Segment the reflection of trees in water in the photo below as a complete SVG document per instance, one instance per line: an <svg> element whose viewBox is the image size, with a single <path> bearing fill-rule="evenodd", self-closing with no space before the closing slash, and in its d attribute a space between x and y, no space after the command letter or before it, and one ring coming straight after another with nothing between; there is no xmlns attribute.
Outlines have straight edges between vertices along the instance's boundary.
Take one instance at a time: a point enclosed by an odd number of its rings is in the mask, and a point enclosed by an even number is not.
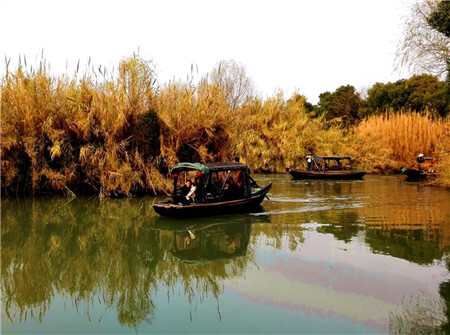
<svg viewBox="0 0 450 335"><path fill-rule="evenodd" d="M223 224L203 231L223 236L241 233L246 236L245 253L238 257L231 253L226 257L208 259L204 257L192 262L186 262L170 254L175 238L184 241L184 236L167 229L157 230L153 229L157 221L149 198L104 201L77 199L68 204L62 199L50 200L37 198L17 201L9 199L2 199L2 223L1 278L3 303L10 319L24 320L28 318L42 320L56 294L69 297L75 307L85 302L88 307L99 296L106 309L113 307L117 308L119 323L133 327L145 322L151 322L155 307L154 298L158 290L166 288L170 297L175 287L181 287L189 303L210 295L217 298L223 293L223 281L233 276L242 277L249 263L254 262L252 248L247 246L250 239L253 246L267 245L277 249L288 249L293 252L298 251L304 242L305 223L314 222L326 224L317 228L318 232L330 234L347 243L361 231L365 229L365 242L376 252L387 254L421 264L430 264L433 260L441 258L450 238L450 227L444 223L445 214L442 209L425 208L420 214L415 206L399 206L399 212L392 210L383 211L383 217L376 213L380 208L363 208L297 213L293 215L274 215L246 216L244 222L224 228ZM210 254L225 255L218 252L231 244L227 237L220 239L215 250L209 250ZM212 237L202 236L201 227L194 230L198 239L191 245ZM441 294L447 303L448 284L441 285ZM338 184L343 194L349 191L341 189L351 184ZM241 231L247 225L248 232ZM434 209L438 214L430 214ZM430 221L423 221L427 216ZM230 222L226 219L219 222Z"/></svg>
<svg viewBox="0 0 450 335"><path fill-rule="evenodd" d="M289 224L289 223L281 225L279 220L285 220L284 216L279 215L273 217L273 221L278 220L276 225L274 222L268 224L260 223L256 223L252 225L251 243L254 245L258 245L262 244L278 249L282 249L284 240L287 240L289 250L293 252L297 251L305 241L304 234L305 229L303 226L296 224Z"/></svg>
<svg viewBox="0 0 450 335"><path fill-rule="evenodd" d="M442 282L439 287L439 292L441 297L444 304L444 307L446 320L445 324L442 325L442 329L445 334L450 334L450 281L445 281L447 282ZM448 264L447 267L448 269Z"/></svg>
<svg viewBox="0 0 450 335"><path fill-rule="evenodd" d="M444 254L444 250L440 248L438 243L432 241L429 234L436 234L437 231L432 232L425 230L403 230L398 229L394 230L367 230L365 241L371 248L373 253L379 253L389 255L419 264L430 264L435 260L441 259Z"/></svg>
<svg viewBox="0 0 450 335"><path fill-rule="evenodd" d="M344 241L345 243L349 243L353 237L355 237L362 228L360 226L360 217L357 212L349 211L328 211L324 212L317 213L318 218L317 222L327 223L327 224L316 229L318 232L332 234L336 239Z"/></svg>
<svg viewBox="0 0 450 335"><path fill-rule="evenodd" d="M197 298L201 301L210 293L217 299L224 289L221 281L234 277L243 276L249 261L252 262L254 256L251 250L247 250L251 231L250 223L203 225L194 225L184 229L177 229L173 226L159 231L159 238L167 253L164 263L160 261L157 266L160 281L168 288L174 287L179 282L183 288L189 302L192 302L196 291L201 295Z"/></svg>
<svg viewBox="0 0 450 335"><path fill-rule="evenodd" d="M53 299L57 295L69 297L77 311L81 302L86 304L89 318L89 307L95 300L100 299L106 310L114 306L117 310L119 323L135 328L142 322L151 322L156 307L153 300L158 289L165 285L169 293L175 285L181 283L190 302L196 289L203 295L210 293L217 297L223 290L220 281L234 275L242 275L249 257L239 257L195 264L184 264L168 254L172 245L171 233L167 234L152 229L156 217L149 198L99 202L95 200L77 199L68 204L64 200L32 199L16 201L2 200L2 231L1 270L2 298L8 319L22 322L30 318L40 321L48 310Z"/></svg>
<svg viewBox="0 0 450 335"><path fill-rule="evenodd" d="M389 332L393 334L450 334L450 281L444 281L439 286L439 291L440 297L436 299L431 299L422 291L415 296L411 296L407 299L404 299L398 309L389 313ZM449 270L449 258L445 256L447 264Z"/></svg>
<svg viewBox="0 0 450 335"><path fill-rule="evenodd" d="M100 202L75 199L70 205L59 199L50 201L46 199L31 199L15 203L9 200L2 203L2 284L6 312L14 311L19 313L19 320L25 320L29 316L41 321L53 298L57 294L69 295L76 309L82 300L89 304L96 295L103 297L103 301L108 308L117 303L120 321L131 326L138 324L152 312L151 302L148 297L148 292L154 283L150 280L154 275L154 265L160 257L156 239L148 231L144 220L152 215L151 204L139 206L131 205L130 200Z"/></svg>
<svg viewBox="0 0 450 335"><path fill-rule="evenodd" d="M307 194L311 194L315 195L319 194L322 196L336 196L352 194L353 193L353 189L358 181L335 181L337 180L332 181L328 180L324 181L319 181L315 180L313 181L309 181L305 182L302 186Z"/></svg>
<svg viewBox="0 0 450 335"><path fill-rule="evenodd" d="M390 204L385 208L381 209L377 207L367 206L358 210L361 215L365 217L366 233L365 241L371 248L373 252L387 254L419 264L430 264L437 259L441 259L450 245L450 226L447 221L449 208L445 206L418 205L417 203L406 202L406 203L399 202Z"/></svg>

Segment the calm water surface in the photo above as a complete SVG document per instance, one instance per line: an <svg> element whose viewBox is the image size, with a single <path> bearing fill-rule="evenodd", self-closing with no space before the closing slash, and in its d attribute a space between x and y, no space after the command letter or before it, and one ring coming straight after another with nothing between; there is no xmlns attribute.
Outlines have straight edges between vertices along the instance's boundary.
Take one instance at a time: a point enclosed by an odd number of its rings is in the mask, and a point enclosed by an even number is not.
<svg viewBox="0 0 450 335"><path fill-rule="evenodd" d="M77 198L72 201L58 198L1 199L1 236L2 334L97 333L380 333L406 331L423 323L422 331L449 331L450 293L450 191L405 182L396 177L366 176L364 181L292 181L288 175L254 175L260 185L272 180L274 184L269 197L255 213L177 221L156 216L151 206L155 197L100 201L94 198Z"/></svg>

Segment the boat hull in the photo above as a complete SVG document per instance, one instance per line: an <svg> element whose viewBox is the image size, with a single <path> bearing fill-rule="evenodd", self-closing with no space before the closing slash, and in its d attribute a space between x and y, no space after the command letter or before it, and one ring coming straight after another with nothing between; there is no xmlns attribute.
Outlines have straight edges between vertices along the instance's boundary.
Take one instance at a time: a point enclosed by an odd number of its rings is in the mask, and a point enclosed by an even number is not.
<svg viewBox="0 0 450 335"><path fill-rule="evenodd" d="M330 179L351 180L355 180L362 179L367 172L361 171L326 171L324 172L316 171L294 170L290 169L289 172L293 178L297 180L302 179Z"/></svg>
<svg viewBox="0 0 450 335"><path fill-rule="evenodd" d="M189 218L237 213L246 212L260 205L264 198L271 188L272 183L270 183L263 187L257 192L253 193L251 197L242 199L221 202L201 204L179 205L171 203L155 203L153 206L154 210L160 215L175 218Z"/></svg>
<svg viewBox="0 0 450 335"><path fill-rule="evenodd" d="M426 179L430 177L435 177L435 174L431 173L428 173L421 170L415 169L407 169L403 172L401 172L407 176L407 181L411 181L422 180Z"/></svg>

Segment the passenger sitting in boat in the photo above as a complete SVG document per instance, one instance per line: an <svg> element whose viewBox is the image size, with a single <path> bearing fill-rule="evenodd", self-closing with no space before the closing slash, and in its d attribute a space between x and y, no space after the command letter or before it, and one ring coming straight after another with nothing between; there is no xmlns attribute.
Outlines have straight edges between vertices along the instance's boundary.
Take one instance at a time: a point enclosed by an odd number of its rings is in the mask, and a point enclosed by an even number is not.
<svg viewBox="0 0 450 335"><path fill-rule="evenodd" d="M425 159L423 154L421 153L420 153L417 158L417 162L419 165L420 167L420 164L425 162Z"/></svg>
<svg viewBox="0 0 450 335"><path fill-rule="evenodd" d="M232 200L237 198L239 193L239 188L234 181L232 177L230 177L226 180L224 190L224 200Z"/></svg>
<svg viewBox="0 0 450 335"><path fill-rule="evenodd" d="M197 176L196 176L192 187L195 187L194 193L193 194L194 198L194 202L199 203L197 202L202 202L202 196L201 189L202 191L201 182L201 177Z"/></svg>
<svg viewBox="0 0 450 335"><path fill-rule="evenodd" d="M187 180L185 184L181 189L181 195L182 199L181 200L183 204L187 205L191 203L192 200L193 202L193 194L195 198L195 193L196 187L194 186L192 186L192 182L189 180Z"/></svg>

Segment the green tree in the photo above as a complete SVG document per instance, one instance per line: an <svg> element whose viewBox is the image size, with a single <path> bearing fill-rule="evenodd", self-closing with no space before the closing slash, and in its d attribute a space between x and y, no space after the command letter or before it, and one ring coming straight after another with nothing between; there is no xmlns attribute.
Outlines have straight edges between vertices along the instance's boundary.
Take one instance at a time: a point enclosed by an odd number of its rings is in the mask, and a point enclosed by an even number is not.
<svg viewBox="0 0 450 335"><path fill-rule="evenodd" d="M328 122L333 120L341 123L342 126L346 127L356 123L359 119L359 110L364 106L364 102L356 91L354 87L350 85L338 87L335 92L331 93L329 92L325 92L319 95L319 112L324 115L325 118Z"/></svg>
<svg viewBox="0 0 450 335"><path fill-rule="evenodd" d="M440 1L436 7L427 18L427 21L429 25L446 36L450 37L450 1Z"/></svg>
<svg viewBox="0 0 450 335"><path fill-rule="evenodd" d="M388 109L398 110L407 109L411 109L417 111L433 111L444 117L450 112L450 98L447 84L439 79L435 76L427 74L413 76L405 81L405 79L399 80L393 83L376 83L368 90L367 105L367 110L365 115L384 112Z"/></svg>

